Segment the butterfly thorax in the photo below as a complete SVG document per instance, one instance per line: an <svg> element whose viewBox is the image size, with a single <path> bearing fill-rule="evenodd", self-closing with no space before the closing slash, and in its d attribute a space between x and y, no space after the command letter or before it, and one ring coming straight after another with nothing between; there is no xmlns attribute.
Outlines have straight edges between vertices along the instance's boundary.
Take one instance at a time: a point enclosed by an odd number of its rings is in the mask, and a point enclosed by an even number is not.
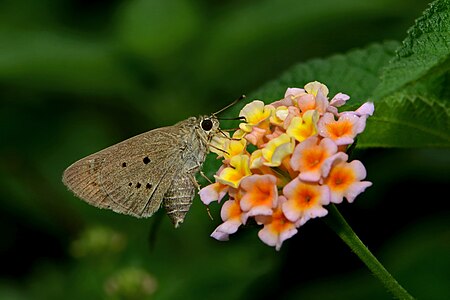
<svg viewBox="0 0 450 300"><path fill-rule="evenodd" d="M182 168L174 177L170 186L164 196L163 204L169 217L177 228L183 222L187 212L188 212L195 194L195 189L198 185L195 179L195 175L201 168L209 150L209 144L212 138L219 128L219 124L218 120L205 116L199 117L192 117L175 125L179 127L180 141L182 141L180 147L182 159Z"/></svg>
<svg viewBox="0 0 450 300"><path fill-rule="evenodd" d="M188 171L197 172L203 163L209 151L209 145L214 135L217 134L219 127L219 121L213 116L201 116L197 117L191 117L183 121L176 124L180 127L180 139L182 142L181 146L184 160L184 170Z"/></svg>

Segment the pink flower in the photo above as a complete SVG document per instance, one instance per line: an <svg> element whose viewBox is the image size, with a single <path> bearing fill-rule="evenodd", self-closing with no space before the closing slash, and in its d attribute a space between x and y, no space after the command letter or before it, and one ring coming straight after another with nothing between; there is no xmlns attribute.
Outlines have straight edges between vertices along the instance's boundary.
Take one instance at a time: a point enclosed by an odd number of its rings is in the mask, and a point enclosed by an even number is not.
<svg viewBox="0 0 450 300"><path fill-rule="evenodd" d="M307 221L312 218L321 217L327 215L327 210L322 206L330 203L330 193L328 187L314 183L302 182L304 181L294 179L283 188L283 193L288 200L283 204L282 209L284 214L290 221L295 222L297 226L301 226Z"/></svg>
<svg viewBox="0 0 450 300"><path fill-rule="evenodd" d="M259 238L265 243L270 246L275 246L276 250L279 251L284 241L288 239L297 233L297 230L295 224L286 218L281 208L283 204L287 199L280 195L277 207L273 211L270 216L258 216L255 218L258 224L262 224L265 226L258 233Z"/></svg>
<svg viewBox="0 0 450 300"><path fill-rule="evenodd" d="M363 104L354 112L358 115L361 116L367 115L365 116L372 116L374 112L374 104L371 102L367 102Z"/></svg>
<svg viewBox="0 0 450 300"><path fill-rule="evenodd" d="M252 144L258 146L258 147L265 143L263 139L266 134L267 130L256 126L253 126L251 132L245 135L245 139Z"/></svg>
<svg viewBox="0 0 450 300"><path fill-rule="evenodd" d="M211 236L216 239L221 241L225 241L229 239L229 235L234 233L238 230L239 226L246 223L248 216L248 214L242 211L240 207L239 200L235 199L236 200L229 200L224 203L221 210L221 217L224 222L215 229Z"/></svg>
<svg viewBox="0 0 450 300"><path fill-rule="evenodd" d="M330 105L335 107L339 107L345 105L343 104L347 103L345 102L351 98L347 95L342 93L337 93L330 102Z"/></svg>
<svg viewBox="0 0 450 300"><path fill-rule="evenodd" d="M304 181L311 181L316 182L320 180L322 173L321 167L324 161L329 157L336 153L338 149L337 145L330 139L326 138L321 140L317 137L310 137L297 145L292 155L290 163L293 170L300 171L299 178Z"/></svg>
<svg viewBox="0 0 450 300"><path fill-rule="evenodd" d="M356 135L360 133L364 130L366 122L366 117L360 117L354 114L350 113L342 113L337 121L332 113L325 113L320 119L317 126L319 134L323 137L329 138L335 142L338 146L343 145L348 145L353 143Z"/></svg>
<svg viewBox="0 0 450 300"><path fill-rule="evenodd" d="M289 106L291 107L288 107L288 111L287 115L284 120L283 124L283 128L286 129L288 128L293 118L301 116L300 115L300 111L297 107L293 106Z"/></svg>
<svg viewBox="0 0 450 300"><path fill-rule="evenodd" d="M337 116L339 115L338 110L337 108L345 104L347 100L349 100L350 97L348 95L341 93L337 93L330 102L330 104L327 108L327 111Z"/></svg>
<svg viewBox="0 0 450 300"><path fill-rule="evenodd" d="M211 202L216 201L220 202L221 199L225 196L228 191L228 186L217 182L206 186L199 191L199 195L201 200L205 205L209 205Z"/></svg>
<svg viewBox="0 0 450 300"><path fill-rule="evenodd" d="M251 175L251 176L244 178L241 183L241 188L243 192L243 196L240 202L241 209L249 214L249 216L262 215L268 215L272 214L272 208L276 207L277 203L278 193L276 184L278 179L272 175Z"/></svg>
<svg viewBox="0 0 450 300"><path fill-rule="evenodd" d="M329 187L331 194L331 202L336 203L341 203L344 196L349 203L353 202L357 195L363 192L366 188L371 186L373 184L368 181L362 181L366 176L366 171L362 163L357 160L348 163L342 159L336 159L333 163L327 177L325 178L323 183Z"/></svg>

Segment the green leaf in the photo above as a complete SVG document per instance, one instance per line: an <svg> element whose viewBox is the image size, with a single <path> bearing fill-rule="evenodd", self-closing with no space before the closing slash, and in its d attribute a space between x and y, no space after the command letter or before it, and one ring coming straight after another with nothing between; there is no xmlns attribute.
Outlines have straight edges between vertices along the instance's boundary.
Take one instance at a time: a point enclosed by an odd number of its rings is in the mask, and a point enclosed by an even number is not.
<svg viewBox="0 0 450 300"><path fill-rule="evenodd" d="M448 79L450 67L450 2L446 0L439 0L431 4L424 14L408 32L408 36L397 51L395 56L383 70L380 84L374 92L375 98L380 99L376 103L376 112L374 116L369 118L367 130L360 140L362 146L371 147L375 146L394 147L450 147L450 99Z"/></svg>
<svg viewBox="0 0 450 300"><path fill-rule="evenodd" d="M407 85L423 80L430 74L442 74L449 71L449 64L444 63L450 59L450 1L446 0L439 0L432 3L428 9L424 12L423 16L416 20L415 25L408 30L408 34L401 46L396 52L395 56L386 67L381 77L382 80L375 93L377 95L384 96L392 92L400 90Z"/></svg>
<svg viewBox="0 0 450 300"><path fill-rule="evenodd" d="M434 97L423 95L415 95L399 92L391 95L376 103L376 112L373 116L369 118L365 132L358 141L358 147L448 147L450 144L450 117L450 107L440 99Z"/></svg>

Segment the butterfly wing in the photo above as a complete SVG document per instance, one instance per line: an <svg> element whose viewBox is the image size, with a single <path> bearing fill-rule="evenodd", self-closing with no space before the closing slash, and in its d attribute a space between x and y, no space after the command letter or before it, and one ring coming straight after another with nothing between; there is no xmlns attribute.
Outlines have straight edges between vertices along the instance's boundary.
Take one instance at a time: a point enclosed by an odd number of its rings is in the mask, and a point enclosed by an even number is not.
<svg viewBox="0 0 450 300"><path fill-rule="evenodd" d="M149 217L159 209L164 195L170 186L174 177L181 169L182 149L178 129L174 125L153 130L136 136L100 151L76 162L64 171L63 182L76 195L90 204L100 208L112 209L113 211L139 217Z"/></svg>

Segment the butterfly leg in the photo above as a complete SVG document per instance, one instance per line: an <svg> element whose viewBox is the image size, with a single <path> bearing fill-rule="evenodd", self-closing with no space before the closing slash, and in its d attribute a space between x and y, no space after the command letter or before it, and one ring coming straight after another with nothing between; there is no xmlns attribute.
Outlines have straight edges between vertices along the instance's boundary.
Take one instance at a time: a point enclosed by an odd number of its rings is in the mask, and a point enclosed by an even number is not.
<svg viewBox="0 0 450 300"><path fill-rule="evenodd" d="M199 191L201 187L198 183L195 177L191 173L191 179L194 183L196 186ZM211 180L200 170L199 172L201 175L203 177L210 183L212 184ZM212 216L208 205L206 205L206 207L207 213L211 220L214 220Z"/></svg>
<svg viewBox="0 0 450 300"><path fill-rule="evenodd" d="M188 173L188 177L189 177L193 184L197 189L198 190L202 189L201 188L200 184L197 181L195 177L192 173Z"/></svg>
<svg viewBox="0 0 450 300"><path fill-rule="evenodd" d="M199 172L202 177L205 178L211 185L213 183L205 174L201 169Z"/></svg>

